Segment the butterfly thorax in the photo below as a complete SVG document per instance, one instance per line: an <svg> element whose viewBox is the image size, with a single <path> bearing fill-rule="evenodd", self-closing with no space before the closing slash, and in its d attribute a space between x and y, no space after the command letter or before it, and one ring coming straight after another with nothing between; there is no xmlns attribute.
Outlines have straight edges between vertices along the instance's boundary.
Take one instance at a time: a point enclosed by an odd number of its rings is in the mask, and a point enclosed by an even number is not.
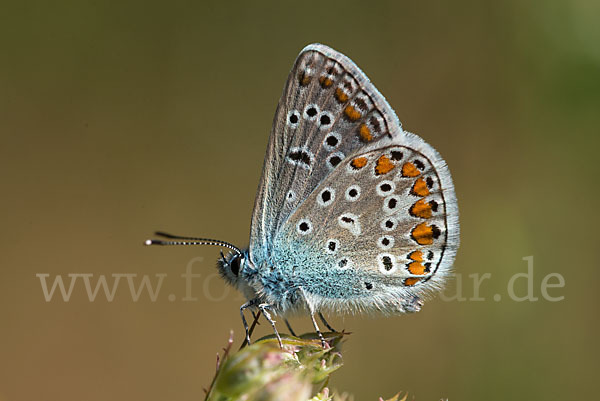
<svg viewBox="0 0 600 401"><path fill-rule="evenodd" d="M218 259L217 266L222 277L231 285L243 294L249 301L253 301L256 305L263 304L268 304L275 313L287 314L305 309L306 305L301 293L299 292L300 282L286 278L287 274L284 269L275 266L263 261L256 263L250 259L248 250L244 250L241 254L231 253L225 258Z"/></svg>

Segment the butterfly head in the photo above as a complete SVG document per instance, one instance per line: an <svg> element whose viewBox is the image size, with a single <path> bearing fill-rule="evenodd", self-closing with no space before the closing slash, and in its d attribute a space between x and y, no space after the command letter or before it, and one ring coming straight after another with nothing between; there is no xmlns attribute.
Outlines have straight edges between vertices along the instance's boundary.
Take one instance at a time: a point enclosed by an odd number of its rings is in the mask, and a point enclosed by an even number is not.
<svg viewBox="0 0 600 401"><path fill-rule="evenodd" d="M244 250L240 252L231 252L225 257L222 253L220 258L217 262L217 266L220 274L224 280L244 294L248 299L252 299L256 297L256 292L249 284L248 278L249 273L252 268L248 254L248 250Z"/></svg>
<svg viewBox="0 0 600 401"><path fill-rule="evenodd" d="M240 279L240 275L246 264L247 256L247 250L241 253L231 252L226 257L222 254L220 259L218 259L217 266L221 275L227 282L236 287Z"/></svg>

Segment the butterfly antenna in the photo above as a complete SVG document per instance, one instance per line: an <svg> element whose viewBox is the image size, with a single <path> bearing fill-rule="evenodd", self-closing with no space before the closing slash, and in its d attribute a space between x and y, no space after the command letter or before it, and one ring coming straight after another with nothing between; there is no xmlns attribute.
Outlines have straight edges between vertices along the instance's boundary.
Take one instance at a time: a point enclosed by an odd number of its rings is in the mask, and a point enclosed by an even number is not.
<svg viewBox="0 0 600 401"><path fill-rule="evenodd" d="M158 231L153 234L160 237L168 238L170 240L163 240L149 239L145 241L145 245L159 245L163 246L170 245L210 245L223 247L234 251L239 255L243 254L241 250L232 244L225 241L217 240L213 239L181 236L174 235Z"/></svg>

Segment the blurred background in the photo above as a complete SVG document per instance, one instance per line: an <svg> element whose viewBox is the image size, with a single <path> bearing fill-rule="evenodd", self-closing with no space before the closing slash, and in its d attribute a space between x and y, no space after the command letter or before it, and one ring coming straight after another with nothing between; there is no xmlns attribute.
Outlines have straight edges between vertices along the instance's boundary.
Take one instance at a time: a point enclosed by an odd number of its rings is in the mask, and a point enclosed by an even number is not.
<svg viewBox="0 0 600 401"><path fill-rule="evenodd" d="M453 174L461 213L462 241L455 266L457 275L442 296L427 303L419 314L393 318L358 316L330 317L333 326L354 332L345 345L345 366L332 377L331 387L354 394L357 400L375 400L404 389L418 400L594 399L597 395L598 350L598 157L600 114L600 3L592 1L358 1L333 2L119 1L3 1L0 19L0 161L2 228L0 235L0 400L199 400L213 375L216 357L233 329L237 348L243 338L238 308L244 300L216 276L217 248L146 248L141 243L158 229L180 234L215 237L247 246L250 218L274 111L290 68L298 52L308 43L323 42L348 55L363 69L396 110L405 129L418 133L442 153ZM84 274L93 288L103 274L111 290L117 273L122 275L111 302L101 288L92 302L86 293ZM135 302L128 279L137 291L145 275L156 290L154 302L145 288ZM66 292L75 276L71 296L64 300L58 287L48 294L57 276L63 279ZM196 277L188 294L182 276L189 265ZM291 321L299 332L310 330L310 320L299 317ZM271 333L264 323L255 337Z"/></svg>

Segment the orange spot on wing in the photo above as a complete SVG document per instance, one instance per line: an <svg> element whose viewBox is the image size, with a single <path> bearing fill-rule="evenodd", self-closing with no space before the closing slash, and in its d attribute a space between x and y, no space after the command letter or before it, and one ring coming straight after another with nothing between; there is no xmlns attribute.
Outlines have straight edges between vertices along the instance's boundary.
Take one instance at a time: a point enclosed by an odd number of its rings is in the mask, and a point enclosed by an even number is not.
<svg viewBox="0 0 600 401"><path fill-rule="evenodd" d="M429 245L433 244L433 237L434 235L432 226L429 226L425 223L421 223L412 230L411 235L416 242L421 245Z"/></svg>
<svg viewBox="0 0 600 401"><path fill-rule="evenodd" d="M405 279L404 284L406 286L412 286L419 282L420 280L421 279L417 278L410 277Z"/></svg>
<svg viewBox="0 0 600 401"><path fill-rule="evenodd" d="M416 262L412 262L408 265L408 269L411 274L420 275L425 275L426 273L426 267L424 266L419 262L415 261Z"/></svg>
<svg viewBox="0 0 600 401"><path fill-rule="evenodd" d="M352 121L356 121L361 118L362 114L351 105L347 105L344 111L347 117Z"/></svg>
<svg viewBox="0 0 600 401"><path fill-rule="evenodd" d="M375 168L375 171L377 175L385 174L389 172L396 167L386 155L382 155L377 161Z"/></svg>
<svg viewBox="0 0 600 401"><path fill-rule="evenodd" d="M429 189L424 179L422 178L418 178L414 184L411 190L411 193L418 196L425 197L429 195L430 194Z"/></svg>
<svg viewBox="0 0 600 401"><path fill-rule="evenodd" d="M338 87L336 90L335 95L338 101L342 103L345 103L349 98L347 94L340 88Z"/></svg>
<svg viewBox="0 0 600 401"><path fill-rule="evenodd" d="M311 76L304 71L300 73L299 81L302 86L306 86L310 83L311 79Z"/></svg>
<svg viewBox="0 0 600 401"><path fill-rule="evenodd" d="M410 214L414 216L426 219L431 218L432 214L432 209L430 203L424 201L426 200L422 199L421 199L414 204L413 204L410 210Z"/></svg>
<svg viewBox="0 0 600 401"><path fill-rule="evenodd" d="M424 261L423 255L422 251L414 251L409 254L409 258L413 260L413 261L422 262Z"/></svg>
<svg viewBox="0 0 600 401"><path fill-rule="evenodd" d="M414 164L410 162L406 162L402 167L402 175L405 177L415 177L421 174L420 173L420 172Z"/></svg>
<svg viewBox="0 0 600 401"><path fill-rule="evenodd" d="M369 142L373 140L373 137L370 130L366 124L362 124L360 127L360 137L363 142Z"/></svg>
<svg viewBox="0 0 600 401"><path fill-rule="evenodd" d="M352 159L351 166L355 169L360 169L364 167L367 163L368 161L366 157L358 157L353 160Z"/></svg>
<svg viewBox="0 0 600 401"><path fill-rule="evenodd" d="M331 86L333 83L333 82L329 77L323 76L321 77L320 78L320 82L322 86L322 87L326 88Z"/></svg>

